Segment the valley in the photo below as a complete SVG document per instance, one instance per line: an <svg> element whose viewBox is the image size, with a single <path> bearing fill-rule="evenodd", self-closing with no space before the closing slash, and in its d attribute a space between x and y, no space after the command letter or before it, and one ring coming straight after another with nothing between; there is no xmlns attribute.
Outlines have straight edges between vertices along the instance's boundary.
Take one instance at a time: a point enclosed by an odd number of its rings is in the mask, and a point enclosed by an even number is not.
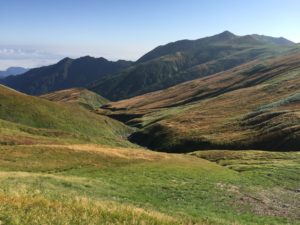
<svg viewBox="0 0 300 225"><path fill-rule="evenodd" d="M125 61L109 61L103 58L84 57L77 59L67 58L53 65L32 69L24 74L3 79L0 89L0 224L26 225L55 224L108 224L120 224L242 225L263 225L300 224L300 148L300 46L283 38L275 38L259 35L237 36L227 31L217 35L193 41L184 40L157 47L135 62Z"/></svg>

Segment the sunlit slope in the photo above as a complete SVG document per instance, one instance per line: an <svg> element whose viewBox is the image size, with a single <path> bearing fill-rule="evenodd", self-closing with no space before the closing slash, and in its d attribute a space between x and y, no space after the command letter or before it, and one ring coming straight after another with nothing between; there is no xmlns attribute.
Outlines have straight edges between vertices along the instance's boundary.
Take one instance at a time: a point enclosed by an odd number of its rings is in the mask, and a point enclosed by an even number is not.
<svg viewBox="0 0 300 225"><path fill-rule="evenodd" d="M181 84L159 92L155 92L107 105L103 113L141 128L139 132L132 135L131 140L154 149L172 151L189 151L193 149L222 148L232 148L236 149L253 148L272 150L280 149L291 150L298 150L300 145L300 55L295 54L263 61L255 61L215 75L207 78L203 78Z"/></svg>
<svg viewBox="0 0 300 225"><path fill-rule="evenodd" d="M39 96L41 97L48 100L57 102L74 103L80 104L88 109L96 109L105 104L109 101L108 100L97 94L86 89L82 88L70 88L72 89L67 89L49 93L44 95Z"/></svg>
<svg viewBox="0 0 300 225"><path fill-rule="evenodd" d="M83 108L77 105L60 103L56 103L36 97L29 96L0 85L0 127L1 131L0 142L10 144L24 144L56 142L85 142L100 143L110 145L131 145L126 141L126 137L131 131L131 129L120 123L104 116L94 114Z"/></svg>

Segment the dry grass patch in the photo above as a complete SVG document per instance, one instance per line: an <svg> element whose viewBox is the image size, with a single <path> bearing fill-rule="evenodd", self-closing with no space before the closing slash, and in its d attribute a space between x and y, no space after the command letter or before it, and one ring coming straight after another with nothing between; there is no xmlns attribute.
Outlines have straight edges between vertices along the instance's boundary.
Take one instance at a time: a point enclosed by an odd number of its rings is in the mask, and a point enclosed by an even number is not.
<svg viewBox="0 0 300 225"><path fill-rule="evenodd" d="M176 219L158 212L143 209L124 204L120 204L113 202L108 202L92 201L86 198L82 198L59 200L54 200L48 199L38 194L28 195L13 195L5 193L0 193L0 220L1 224L21 225L60 224L76 224L80 225L105 224L109 225L116 224L137 224L158 224L189 224L189 222L176 218Z"/></svg>

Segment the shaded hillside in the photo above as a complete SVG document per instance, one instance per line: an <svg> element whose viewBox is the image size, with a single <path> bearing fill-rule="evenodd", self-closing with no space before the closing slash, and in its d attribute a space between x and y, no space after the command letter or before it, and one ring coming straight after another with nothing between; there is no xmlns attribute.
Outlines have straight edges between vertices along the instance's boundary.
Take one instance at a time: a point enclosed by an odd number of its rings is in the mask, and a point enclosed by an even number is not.
<svg viewBox="0 0 300 225"><path fill-rule="evenodd" d="M129 66L131 62L121 60L116 62L109 61L103 58L95 58L88 56L76 59L65 58L56 64L33 69L19 76L10 76L0 81L0 83L27 94L37 95L54 91L64 89L75 87L86 87L90 83L106 75L115 73Z"/></svg>
<svg viewBox="0 0 300 225"><path fill-rule="evenodd" d="M160 150L184 152L199 149L217 148L246 149L253 148L271 150L299 150L300 142L300 54L293 54L263 61L256 61L242 65L233 69L210 76L181 84L168 89L109 104L100 113L106 114L142 129L131 136L131 140L154 149Z"/></svg>
<svg viewBox="0 0 300 225"><path fill-rule="evenodd" d="M88 109L96 109L105 104L108 103L108 100L95 93L83 88L70 88L72 89L67 89L49 93L39 96L41 97L48 100L57 102L74 103L79 104L87 108Z"/></svg>
<svg viewBox="0 0 300 225"><path fill-rule="evenodd" d="M73 104L56 103L36 97L29 96L0 85L0 144L23 144L46 143L100 143L115 146L127 146L131 144L126 141L126 137L131 131L131 129L120 123L107 117L94 114L80 106Z"/></svg>
<svg viewBox="0 0 300 225"><path fill-rule="evenodd" d="M114 100L123 99L166 88L187 81L221 72L250 61L299 50L294 44L286 39L255 35L237 36L229 32L224 32L217 35L193 41L187 40L180 41L161 46L148 53L142 57L131 67L113 76L103 78L91 85L90 89L109 99Z"/></svg>

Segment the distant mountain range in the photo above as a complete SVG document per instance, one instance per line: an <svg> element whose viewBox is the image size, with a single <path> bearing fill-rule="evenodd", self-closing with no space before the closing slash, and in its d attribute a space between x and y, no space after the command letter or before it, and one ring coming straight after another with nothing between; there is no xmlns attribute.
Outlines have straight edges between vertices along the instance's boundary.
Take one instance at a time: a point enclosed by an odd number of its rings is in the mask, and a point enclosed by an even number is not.
<svg viewBox="0 0 300 225"><path fill-rule="evenodd" d="M100 79L106 75L113 74L131 65L133 63L129 61L120 60L116 62L109 61L104 58L94 58L89 56L85 56L77 59L65 58L56 64L33 69L19 76L10 76L0 81L3 84L22 92L33 95L37 95L68 88L77 87L84 87L96 80Z"/></svg>
<svg viewBox="0 0 300 225"><path fill-rule="evenodd" d="M265 59L272 56L280 55L298 51L300 48L292 42L284 38L277 38L259 35L254 35L238 36L228 31L209 37L203 38L196 40L182 40L157 47L143 56L135 62L123 61L112 62L102 58L84 57L77 59L66 58L53 65L30 70L24 74L17 76L11 76L1 80L0 83L25 93L38 95L63 89L78 87L87 88L110 100L116 100L123 99L167 88L174 85L187 81L207 76L230 69L247 62L257 59Z"/></svg>
<svg viewBox="0 0 300 225"><path fill-rule="evenodd" d="M10 67L4 71L0 71L0 78L2 78L6 77L10 75L17 75L22 74L28 71L30 69L28 69L21 67Z"/></svg>

